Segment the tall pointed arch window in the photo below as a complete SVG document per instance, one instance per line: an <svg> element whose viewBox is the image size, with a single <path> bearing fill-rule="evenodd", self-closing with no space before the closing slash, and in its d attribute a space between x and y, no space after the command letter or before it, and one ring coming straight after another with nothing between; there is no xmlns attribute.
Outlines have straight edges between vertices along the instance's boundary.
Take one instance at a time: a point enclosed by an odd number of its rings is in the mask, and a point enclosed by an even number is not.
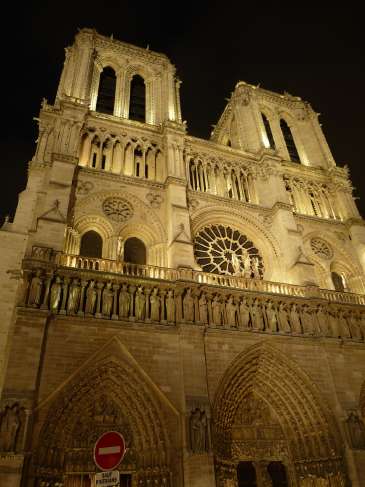
<svg viewBox="0 0 365 487"><path fill-rule="evenodd" d="M143 242L139 239L135 237L130 237L125 241L124 248L124 261L135 264L144 265L146 264L146 248Z"/></svg>
<svg viewBox="0 0 365 487"><path fill-rule="evenodd" d="M288 151L289 157L292 162L296 162L300 163L300 159L295 142L293 136L292 132L286 121L283 119L280 120L280 125L285 142Z"/></svg>
<svg viewBox="0 0 365 487"><path fill-rule="evenodd" d="M262 118L265 129L266 135L269 143L269 147L272 149L274 149L276 148L275 143L272 132L269 120L268 119L264 113L261 113Z"/></svg>
<svg viewBox="0 0 365 487"><path fill-rule="evenodd" d="M336 272L333 272L332 270L331 275L332 280L335 290L339 292L345 292L345 284L343 276Z"/></svg>
<svg viewBox="0 0 365 487"><path fill-rule="evenodd" d="M138 75L134 75L131 81L130 90L130 96L129 119L145 123L146 118L146 93L145 82L143 78Z"/></svg>
<svg viewBox="0 0 365 487"><path fill-rule="evenodd" d="M112 114L114 113L115 94L116 88L116 76L114 70L109 67L105 67L100 76L100 78L98 94L96 107L96 111L101 113Z"/></svg>

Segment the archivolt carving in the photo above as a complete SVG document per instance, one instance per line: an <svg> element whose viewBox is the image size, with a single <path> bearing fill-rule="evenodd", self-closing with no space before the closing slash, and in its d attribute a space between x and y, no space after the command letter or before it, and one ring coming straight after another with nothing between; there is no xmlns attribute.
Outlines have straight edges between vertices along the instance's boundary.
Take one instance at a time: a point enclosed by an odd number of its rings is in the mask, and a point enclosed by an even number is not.
<svg viewBox="0 0 365 487"><path fill-rule="evenodd" d="M315 387L299 367L282 354L267 344L260 344L252 347L237 357L224 376L218 388L214 406L214 423L215 427L213 439L216 453L219 457L229 459L232 455L232 431L234 422L238 409L247 396L253 393L270 405L279 421L285 437L289 443L292 457L297 463L317 459L335 459L339 457L341 452L338 439L338 433L333 419L328 407L322 401Z"/></svg>
<svg viewBox="0 0 365 487"><path fill-rule="evenodd" d="M169 463L169 454L170 442L165 425L166 414L159 398L139 371L127 362L111 357L88 369L85 374L68 384L50 405L48 414L39 435L37 452L34 462L37 475L62 472L93 471L92 450L96 438L103 432L110 429L117 429L125 435L128 451L127 457L123 463L124 468L140 471L147 468L165 468Z"/></svg>

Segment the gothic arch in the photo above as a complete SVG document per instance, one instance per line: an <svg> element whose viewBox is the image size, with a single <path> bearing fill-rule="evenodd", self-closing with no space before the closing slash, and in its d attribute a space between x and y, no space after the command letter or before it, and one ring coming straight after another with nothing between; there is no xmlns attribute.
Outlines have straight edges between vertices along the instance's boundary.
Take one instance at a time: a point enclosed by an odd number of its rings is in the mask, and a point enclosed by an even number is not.
<svg viewBox="0 0 365 487"><path fill-rule="evenodd" d="M34 470L33 474L37 477L58 477L65 473L76 474L80 471L92 473L95 469L92 459L92 450L95 441L100 434L111 429L121 431L125 437L128 451L121 468L134 472L139 478L148 476L149 472L158 477L162 485L162 475L170 475L174 458L172 450L177 443L178 431L177 419L178 413L171 404L118 340L114 337L106 346L87 362L57 391L40 404L36 413L36 423L33 437L35 456L33 460ZM168 423L175 433L173 439L168 433Z"/></svg>
<svg viewBox="0 0 365 487"><path fill-rule="evenodd" d="M243 234L247 236L254 244L262 255L265 269L264 279L269 280L275 280L273 273L275 269L281 267L278 263L280 259L281 255L279 243L276 239L267 229L263 228L262 223L257 221L252 215L243 214L230 207L228 213L226 208L212 206L208 206L196 211L192 219L192 230L193 238L203 227L223 222L226 224L238 229Z"/></svg>
<svg viewBox="0 0 365 487"><path fill-rule="evenodd" d="M282 119L286 123L290 130L300 159L299 163L301 163L304 165L309 165L304 145L301 139L299 131L297 126L297 122L293 116L286 111L280 111L279 116L278 114L279 126ZM287 147L286 142L284 138L284 134L282 132L282 141L283 139L285 149L288 150Z"/></svg>
<svg viewBox="0 0 365 487"><path fill-rule="evenodd" d="M338 429L332 414L309 377L291 360L281 352L264 342L251 346L235 358L221 380L216 393L213 407L214 429L213 434L214 452L218 461L233 462L235 449L232 438L232 428L238 408L248 395L253 393L271 407L276 415L286 438L289 450L289 460L301 478L312 475L324 478L328 475L334 474L341 477L343 470L342 450Z"/></svg>

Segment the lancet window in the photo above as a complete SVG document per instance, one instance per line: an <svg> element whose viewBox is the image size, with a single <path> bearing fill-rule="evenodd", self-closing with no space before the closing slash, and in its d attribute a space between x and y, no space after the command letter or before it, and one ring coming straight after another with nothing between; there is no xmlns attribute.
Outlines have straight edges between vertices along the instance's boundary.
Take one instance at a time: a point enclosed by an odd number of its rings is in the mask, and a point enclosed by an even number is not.
<svg viewBox="0 0 365 487"><path fill-rule="evenodd" d="M130 88L130 96L129 119L141 122L145 122L146 116L146 93L145 82L143 78L138 75L134 75L131 81Z"/></svg>
<svg viewBox="0 0 365 487"><path fill-rule="evenodd" d="M285 187L291 203L296 213L309 215L323 218L338 219L340 218L337 212L336 207L329 189L326 184L303 180L298 178L284 177Z"/></svg>
<svg viewBox="0 0 365 487"><path fill-rule="evenodd" d="M156 142L141 141L136 138L128 138L120 137L114 134L100 136L91 131L84 134L82 138L80 157L80 165L99 170L111 172L117 174L137 177L152 180L163 181L164 173L164 161L162 152Z"/></svg>
<svg viewBox="0 0 365 487"><path fill-rule="evenodd" d="M85 257L100 258L102 257L102 248L103 244L101 236L95 231L91 230L82 235L80 245L80 255Z"/></svg>
<svg viewBox="0 0 365 487"><path fill-rule="evenodd" d="M249 171L243 167L222 166L217 163L204 161L198 158L188 158L188 172L190 189L213 194L224 197L246 202L254 202L254 193L252 177Z"/></svg>
<svg viewBox="0 0 365 487"><path fill-rule="evenodd" d="M125 241L124 246L124 253L123 260L126 262L142 265L146 265L146 248L143 242L139 239L135 237L130 237Z"/></svg>
<svg viewBox="0 0 365 487"><path fill-rule="evenodd" d="M300 163L300 159L291 129L287 123L284 119L280 119L280 125L284 139L286 145L290 160L293 162L297 162Z"/></svg>
<svg viewBox="0 0 365 487"><path fill-rule="evenodd" d="M262 118L266 133L267 138L269 143L269 147L273 149L275 149L276 148L275 143L272 132L269 120L268 119L264 113L261 113Z"/></svg>
<svg viewBox="0 0 365 487"><path fill-rule="evenodd" d="M114 110L115 97L116 83L116 76L114 71L111 67L107 67L101 72L100 76L99 87L96 107L96 111L99 112L109 114L113 114Z"/></svg>

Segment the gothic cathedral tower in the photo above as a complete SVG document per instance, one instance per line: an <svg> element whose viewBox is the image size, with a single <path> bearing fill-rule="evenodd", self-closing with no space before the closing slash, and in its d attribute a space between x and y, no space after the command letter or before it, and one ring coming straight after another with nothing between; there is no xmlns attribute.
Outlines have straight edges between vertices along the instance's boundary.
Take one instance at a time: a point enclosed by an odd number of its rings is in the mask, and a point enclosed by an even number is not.
<svg viewBox="0 0 365 487"><path fill-rule="evenodd" d="M165 55L143 49L82 29L67 53L54 104L42 103L36 152L29 164L27 187L20 195L14 222L6 221L0 231L1 334L0 349L0 487L90 487L94 485L93 445L100 434L111 429L122 433L129 450L119 468L122 487L365 487L365 228L354 202L347 168L337 167L311 105L289 94L280 95L239 81L209 141L189 136L181 116L179 86L174 67Z"/></svg>

